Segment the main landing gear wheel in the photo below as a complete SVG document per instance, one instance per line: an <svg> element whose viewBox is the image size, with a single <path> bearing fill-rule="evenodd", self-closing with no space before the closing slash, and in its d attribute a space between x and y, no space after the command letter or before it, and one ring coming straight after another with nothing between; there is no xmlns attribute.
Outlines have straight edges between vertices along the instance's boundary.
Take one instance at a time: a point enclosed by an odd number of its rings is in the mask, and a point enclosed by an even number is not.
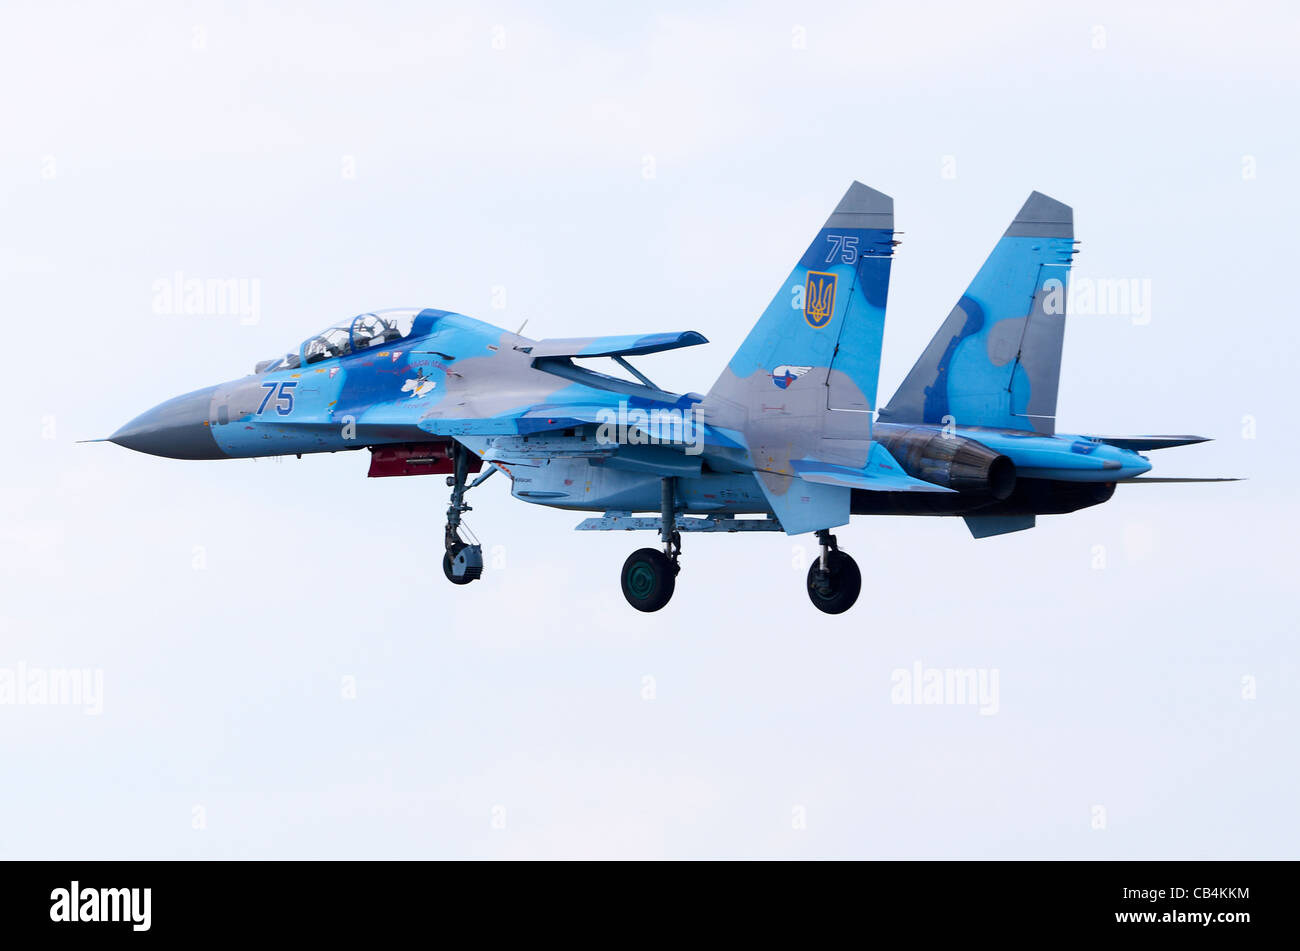
<svg viewBox="0 0 1300 951"><path fill-rule="evenodd" d="M837 548L834 537L826 533L819 533L822 537L822 554L810 567L807 578L807 588L810 599L815 607L827 614L840 614L850 609L857 600L861 589L861 573L854 559Z"/></svg>
<svg viewBox="0 0 1300 951"><path fill-rule="evenodd" d="M622 588L625 598L632 607L644 612L654 612L666 606L675 591L675 577L680 567L664 552L650 548L643 548L632 553L624 563L622 571Z"/></svg>

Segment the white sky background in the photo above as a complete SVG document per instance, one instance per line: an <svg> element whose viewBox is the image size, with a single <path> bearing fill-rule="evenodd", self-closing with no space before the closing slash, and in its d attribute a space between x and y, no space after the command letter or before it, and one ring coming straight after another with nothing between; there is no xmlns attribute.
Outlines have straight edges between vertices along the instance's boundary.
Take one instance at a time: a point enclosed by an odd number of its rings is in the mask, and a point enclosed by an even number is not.
<svg viewBox="0 0 1300 951"><path fill-rule="evenodd" d="M0 508L0 664L103 669L103 715L68 707L0 706L0 857L407 856L1296 857L1295 448L1289 420L1298 347L1287 280L1295 265L1298 14L1284 4L1187 4L1175 14L1113 6L878 5L642 8L334 4L227 12L221 6L8 4L0 20L0 294L10 351L0 385L8 415ZM895 259L880 397L887 399L1032 188L1073 204L1082 246L1074 276L1150 280L1152 320L1078 315L1068 328L1059 406L1062 431L1204 433L1217 442L1155 454L1156 475L1246 475L1245 484L1121 488L1109 504L977 543L958 519L859 519L838 534L866 575L863 600L841 618L810 606L791 538L764 536L688 537L676 597L662 613L641 616L622 601L618 566L651 535L573 533L580 517L513 501L500 477L476 492L469 524L505 564L464 590L447 585L439 566L446 489L440 477L367 481L365 453L273 461L174 462L74 440L104 436L165 397L240 375L331 322L369 308L407 304L451 308L536 337L699 329L713 345L640 361L666 387L706 391L852 178L894 195L902 242ZM999 710L891 704L891 671L918 663L999 670ZM152 284L175 274L260 281L261 319L154 314ZM357 678L357 699L340 699L344 676Z"/></svg>

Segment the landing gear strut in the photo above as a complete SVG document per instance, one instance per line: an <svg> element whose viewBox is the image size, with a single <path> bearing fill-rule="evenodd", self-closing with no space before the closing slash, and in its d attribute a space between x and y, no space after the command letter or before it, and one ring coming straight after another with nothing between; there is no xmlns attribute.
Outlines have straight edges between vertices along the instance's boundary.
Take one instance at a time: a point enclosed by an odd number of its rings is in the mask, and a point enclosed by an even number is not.
<svg viewBox="0 0 1300 951"><path fill-rule="evenodd" d="M808 594L815 607L828 614L840 614L851 608L858 598L861 587L861 574L855 561L846 553L839 550L835 537L827 530L821 530L816 533L821 546L820 556L810 567L807 579Z"/></svg>
<svg viewBox="0 0 1300 951"><path fill-rule="evenodd" d="M676 526L674 480L670 477L662 480L660 531L663 549L643 548L632 553L623 565L621 579L624 596L631 606L643 612L654 612L666 606L675 591L675 579L680 569L681 538Z"/></svg>
<svg viewBox="0 0 1300 951"><path fill-rule="evenodd" d="M464 500L469 457L467 448L457 442L453 442L452 454L454 475L447 477L447 485L452 488L451 500L447 513L447 521L445 531L445 552L443 560L443 571L448 580L455 584L464 585L481 578L483 568L482 549L480 544L467 542L461 536L460 532L463 513L473 510ZM478 484L494 470L490 470L474 482Z"/></svg>

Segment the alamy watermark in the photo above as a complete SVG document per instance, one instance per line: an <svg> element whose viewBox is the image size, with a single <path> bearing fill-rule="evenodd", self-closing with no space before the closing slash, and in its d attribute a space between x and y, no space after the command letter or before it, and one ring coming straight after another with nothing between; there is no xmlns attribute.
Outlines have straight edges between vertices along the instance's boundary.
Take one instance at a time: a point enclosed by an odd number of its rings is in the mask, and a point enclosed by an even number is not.
<svg viewBox="0 0 1300 951"><path fill-rule="evenodd" d="M596 442L601 445L664 445L683 446L686 455L700 455L704 448L704 423L695 407L683 408L656 407L648 409L633 407L621 400L617 409L605 408L597 412Z"/></svg>
<svg viewBox="0 0 1300 951"><path fill-rule="evenodd" d="M926 667L918 660L909 668L897 668L891 674L891 702L898 705L965 705L978 707L980 715L989 716L997 714L1000 708L999 695L999 668L978 668Z"/></svg>
<svg viewBox="0 0 1300 951"><path fill-rule="evenodd" d="M202 278L187 276L183 271L175 271L171 277L156 279L152 285L152 308L154 313L161 316L236 316L243 325L256 325L260 320L261 283L259 278L238 277Z"/></svg>
<svg viewBox="0 0 1300 951"><path fill-rule="evenodd" d="M1147 278L1093 278L1071 277L1068 286L1058 278L1049 279L1043 283L1043 309L1046 314L1059 315L1068 313L1072 316L1110 316L1129 317L1134 325L1145 325L1151 322L1151 280Z"/></svg>
<svg viewBox="0 0 1300 951"><path fill-rule="evenodd" d="M99 716L103 709L103 670L96 668L49 668L30 666L20 661L16 667L0 667L0 706L81 706L86 715Z"/></svg>
<svg viewBox="0 0 1300 951"><path fill-rule="evenodd" d="M51 921L57 923L128 923L136 933L149 931L151 926L151 887L99 888L84 886L77 880L72 880L68 888L55 888L50 894L51 905L49 915Z"/></svg>

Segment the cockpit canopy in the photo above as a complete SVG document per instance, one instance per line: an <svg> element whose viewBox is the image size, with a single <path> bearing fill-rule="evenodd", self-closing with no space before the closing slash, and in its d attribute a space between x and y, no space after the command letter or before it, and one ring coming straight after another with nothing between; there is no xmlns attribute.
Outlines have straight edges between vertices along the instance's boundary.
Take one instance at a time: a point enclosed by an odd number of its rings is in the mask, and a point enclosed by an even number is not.
<svg viewBox="0 0 1300 951"><path fill-rule="evenodd" d="M295 369L305 365L358 352L397 341L409 335L420 308L395 308L364 313L330 327L304 341L297 352L291 352L281 357L259 362L255 368L255 374L286 369Z"/></svg>

